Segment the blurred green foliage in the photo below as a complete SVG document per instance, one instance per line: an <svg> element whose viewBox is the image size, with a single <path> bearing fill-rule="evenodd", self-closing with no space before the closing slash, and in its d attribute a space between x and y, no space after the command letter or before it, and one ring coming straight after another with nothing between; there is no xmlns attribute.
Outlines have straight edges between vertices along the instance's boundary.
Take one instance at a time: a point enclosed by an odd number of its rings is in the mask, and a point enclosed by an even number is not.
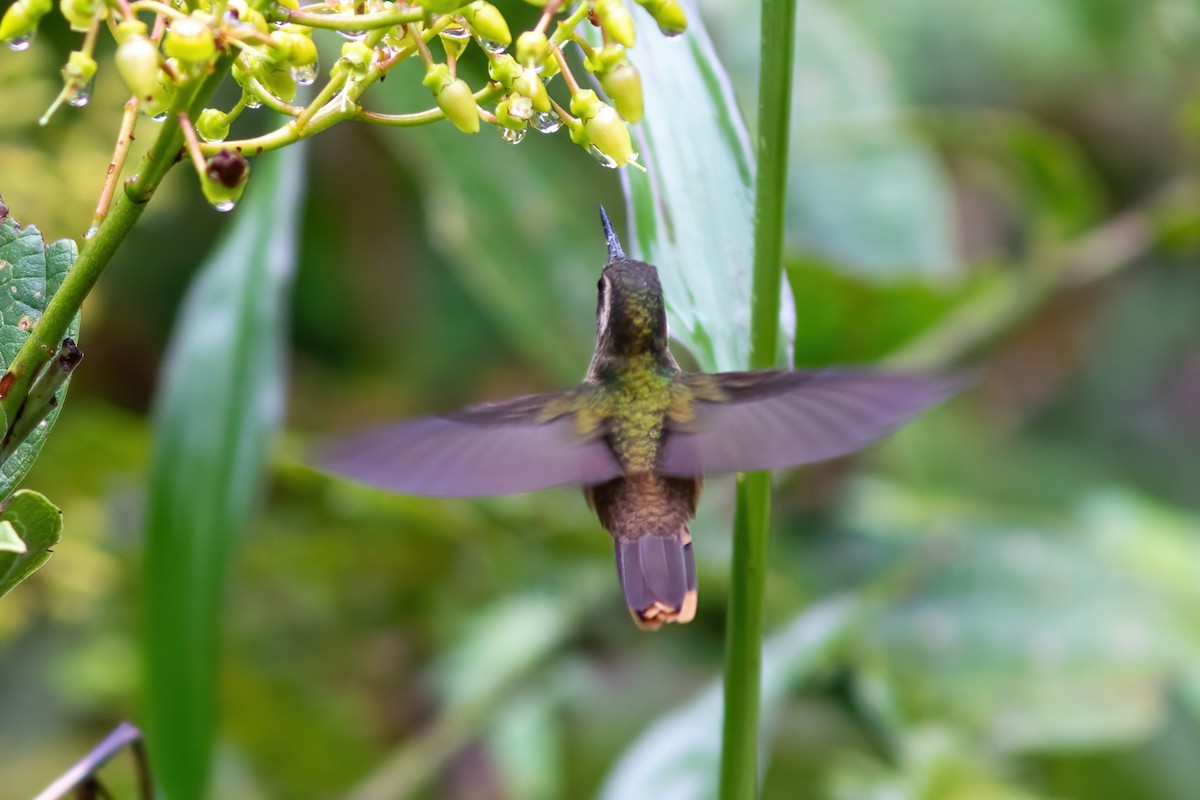
<svg viewBox="0 0 1200 800"><path fill-rule="evenodd" d="M901 358L906 352L965 354L980 368L977 387L865 456L780 476L766 611L775 634L768 652L770 753L763 794L771 798L1191 798L1200 779L1197 603L1200 572L1200 327L1193 167L1200 16L1192 4L1161 0L953 3L924 0L801 0L788 269L795 311L797 365ZM728 478L710 481L696 526L702 603L695 624L648 637L629 625L611 571L611 545L574 491L464 502L393 497L329 480L302 465L314 439L376 421L561 385L581 375L590 349L595 280L604 256L595 205L620 208L617 176L598 169L563 138L529 138L518 147L438 128L400 132L343 126L312 141L289 326L288 433L271 453L269 485L229 578L214 796L227 797L458 797L704 797L713 775L732 491ZM89 302L85 366L74 379L74 397L26 483L62 507L67 526L52 562L0 604L0 798L29 798L121 719L145 720L139 621L148 588L139 581L150 436L148 412L181 297L225 222L187 191L160 196ZM35 51L0 55L0 92L19 84L30 113L0 119L0 189L15 215L57 236L77 235L90 214L115 123L92 111L61 113L44 133L30 126L58 89ZM753 97L754 3L709 3L703 11L743 109ZM379 87L401 111L416 102L399 79ZM1090 264L1115 260L1088 280L1068 267L1082 252ZM678 235L726 221L673 216ZM1079 248L1097 230L1128 250ZM113 764L113 790L130 797L131 776Z"/></svg>

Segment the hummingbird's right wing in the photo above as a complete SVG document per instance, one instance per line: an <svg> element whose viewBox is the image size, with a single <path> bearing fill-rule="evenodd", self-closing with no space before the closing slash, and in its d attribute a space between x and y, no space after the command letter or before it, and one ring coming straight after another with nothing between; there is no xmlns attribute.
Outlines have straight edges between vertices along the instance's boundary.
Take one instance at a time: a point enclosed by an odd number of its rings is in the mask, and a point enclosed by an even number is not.
<svg viewBox="0 0 1200 800"><path fill-rule="evenodd" d="M371 486L403 494L445 497L484 496L524 493L562 484L599 484L623 474L599 427L585 434L580 431L572 399L573 390L469 407L443 417L423 417L371 430L332 444L317 458L321 468Z"/></svg>
<svg viewBox="0 0 1200 800"><path fill-rule="evenodd" d="M888 434L921 411L942 401L962 387L962 381L940 377L844 370L817 371L766 371L684 375L681 379L694 396L692 420L668 421L661 462L661 473L675 477L691 477L713 472L737 472L788 467L825 460L853 452Z"/></svg>

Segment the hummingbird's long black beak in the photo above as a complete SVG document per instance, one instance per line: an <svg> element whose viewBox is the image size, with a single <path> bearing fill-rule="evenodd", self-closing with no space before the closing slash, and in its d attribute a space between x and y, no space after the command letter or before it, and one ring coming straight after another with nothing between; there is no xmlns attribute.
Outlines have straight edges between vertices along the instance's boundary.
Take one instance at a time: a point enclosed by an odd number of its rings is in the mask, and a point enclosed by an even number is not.
<svg viewBox="0 0 1200 800"><path fill-rule="evenodd" d="M626 257L619 239L615 231L604 207L600 205L600 216L606 239L610 261L625 259Z"/></svg>

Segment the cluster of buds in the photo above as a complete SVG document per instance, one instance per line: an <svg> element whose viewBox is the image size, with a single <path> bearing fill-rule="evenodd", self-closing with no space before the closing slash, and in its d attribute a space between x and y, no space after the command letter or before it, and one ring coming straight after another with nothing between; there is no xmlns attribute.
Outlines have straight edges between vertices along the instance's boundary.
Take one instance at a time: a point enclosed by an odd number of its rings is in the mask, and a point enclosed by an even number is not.
<svg viewBox="0 0 1200 800"><path fill-rule="evenodd" d="M426 124L444 119L464 133L475 134L489 123L507 142L521 142L529 128L547 134L566 126L572 139L608 168L637 164L629 128L643 117L641 79L628 54L636 39L634 17L625 0L529 0L543 10L536 26L515 36L501 10L484 0L320 0L302 7L299 0L121 0L60 0L59 9L73 30L85 33L83 46L71 53L62 71L63 91L42 120L43 125L61 105L85 106L98 68L93 53L99 33L110 30L116 42L115 67L132 95L131 114L178 121L204 191L218 208L230 207L244 186L248 169L229 165L243 153L264 152L351 118L384 125ZM367 111L360 102L364 91L400 61L420 57L434 108L419 113L391 115ZM53 9L52 0L15 0L0 20L0 41L17 50L27 48L42 18ZM243 111L263 106L292 118L273 134L230 142L230 131ZM300 89L321 77L314 32L337 31L344 39L339 57L328 69L327 82L304 103ZM668 36L680 35L687 26L680 0L635 0ZM203 108L195 98L212 95L199 85L227 74L241 87L240 99L231 108ZM457 68L473 43L487 60L488 83L472 88ZM567 56L577 57L603 93L579 86ZM561 74L568 97L555 101L552 81Z"/></svg>

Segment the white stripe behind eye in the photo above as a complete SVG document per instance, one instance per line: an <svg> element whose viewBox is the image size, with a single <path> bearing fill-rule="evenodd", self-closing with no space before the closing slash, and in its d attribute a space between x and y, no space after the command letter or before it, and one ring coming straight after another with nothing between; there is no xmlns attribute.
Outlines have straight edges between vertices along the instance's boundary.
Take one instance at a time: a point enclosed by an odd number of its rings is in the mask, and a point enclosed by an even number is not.
<svg viewBox="0 0 1200 800"><path fill-rule="evenodd" d="M599 288L600 296L597 327L598 325L598 331L603 331L608 325L611 307L611 279L606 275L602 275Z"/></svg>

